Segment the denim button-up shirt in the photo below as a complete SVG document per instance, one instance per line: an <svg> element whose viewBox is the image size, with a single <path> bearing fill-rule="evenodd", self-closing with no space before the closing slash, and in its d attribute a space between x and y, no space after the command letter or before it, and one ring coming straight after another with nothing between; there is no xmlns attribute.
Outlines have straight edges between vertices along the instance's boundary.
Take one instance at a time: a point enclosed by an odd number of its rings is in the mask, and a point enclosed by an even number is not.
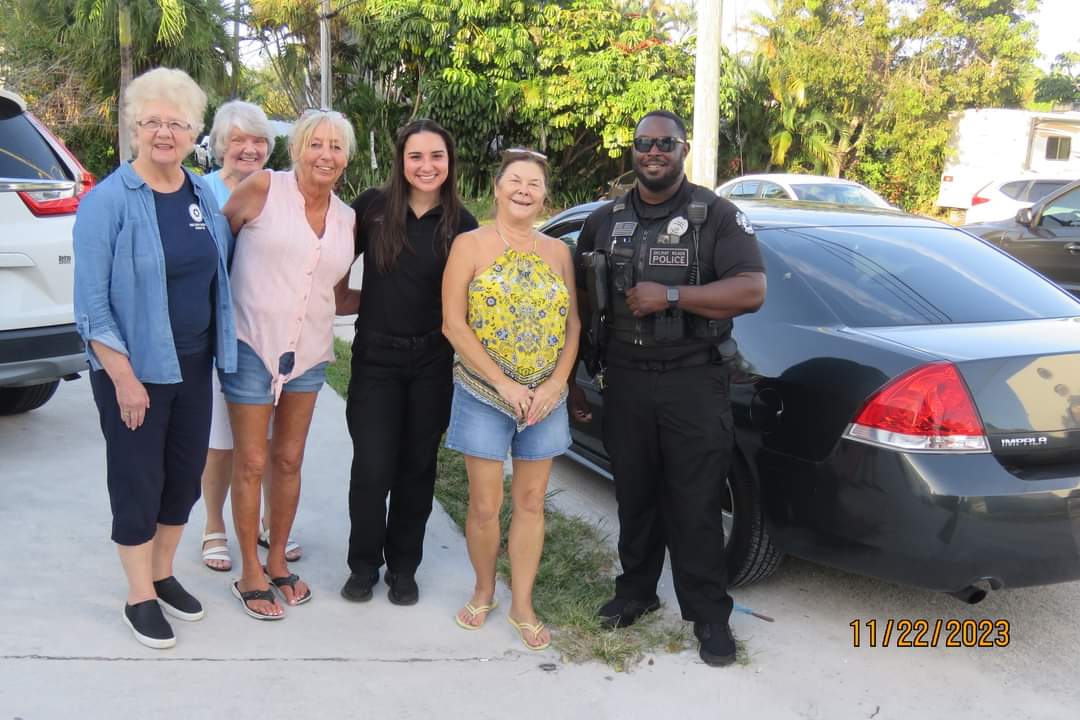
<svg viewBox="0 0 1080 720"><path fill-rule="evenodd" d="M73 231L75 260L74 310L77 329L85 342L91 369L103 368L89 343L93 340L128 356L135 375L142 383L180 383L182 379L169 318L165 260L158 226L153 191L128 163L123 163L80 202ZM236 371L236 333L232 297L227 269L233 242L229 225L212 193L202 183L200 179L185 169L192 182L206 225L217 246L219 256L215 296L215 355L217 366L226 372Z"/></svg>

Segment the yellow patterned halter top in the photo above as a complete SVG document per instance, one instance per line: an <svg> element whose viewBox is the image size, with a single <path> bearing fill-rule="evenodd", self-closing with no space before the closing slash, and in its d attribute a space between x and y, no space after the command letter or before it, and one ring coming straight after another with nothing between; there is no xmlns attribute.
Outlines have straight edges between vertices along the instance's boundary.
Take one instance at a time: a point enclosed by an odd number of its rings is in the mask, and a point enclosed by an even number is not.
<svg viewBox="0 0 1080 720"><path fill-rule="evenodd" d="M565 282L536 252L536 237L529 252L516 251L503 239L505 250L488 267L472 280L468 288L468 323L490 356L508 377L521 384L534 388L552 374L565 343L569 295ZM455 376L474 396L513 415L514 409L506 406L499 395L474 373L459 363L455 369Z"/></svg>

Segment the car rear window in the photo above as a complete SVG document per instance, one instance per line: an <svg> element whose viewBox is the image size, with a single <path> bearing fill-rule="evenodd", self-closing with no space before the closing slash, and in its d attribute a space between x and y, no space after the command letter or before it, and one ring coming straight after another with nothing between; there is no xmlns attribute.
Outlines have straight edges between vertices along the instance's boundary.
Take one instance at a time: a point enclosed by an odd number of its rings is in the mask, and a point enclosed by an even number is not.
<svg viewBox="0 0 1080 720"><path fill-rule="evenodd" d="M0 119L0 177L8 178L41 180L45 179L68 180L72 179L63 164L46 141L25 115L21 113L16 115Z"/></svg>
<svg viewBox="0 0 1080 720"><path fill-rule="evenodd" d="M942 324L1080 316L1080 303L1014 259L986 243L955 229L931 227L847 227L790 229L770 244L792 270L834 311L842 323L854 327Z"/></svg>
<svg viewBox="0 0 1080 720"><path fill-rule="evenodd" d="M1015 181L1001 185L1000 192L1004 194L1010 198L1015 200L1019 198L1024 189L1027 185L1029 181Z"/></svg>
<svg viewBox="0 0 1080 720"><path fill-rule="evenodd" d="M1038 201L1055 191L1061 188L1069 182L1065 181L1035 181L1032 185L1028 193L1027 200L1033 203Z"/></svg>
<svg viewBox="0 0 1080 720"><path fill-rule="evenodd" d="M867 191L857 186L840 184L826 184L795 184L791 186L798 199L805 201L823 202L868 207L879 207L883 205Z"/></svg>

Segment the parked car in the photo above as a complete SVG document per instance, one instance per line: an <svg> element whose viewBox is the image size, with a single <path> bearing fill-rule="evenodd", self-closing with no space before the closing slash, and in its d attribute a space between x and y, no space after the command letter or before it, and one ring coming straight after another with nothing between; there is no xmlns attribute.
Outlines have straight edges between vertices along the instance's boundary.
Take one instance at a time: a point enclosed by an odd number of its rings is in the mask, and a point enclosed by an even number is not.
<svg viewBox="0 0 1080 720"><path fill-rule="evenodd" d="M1013 175L993 181L980 188L971 198L971 207L966 211L965 223L970 224L1009 219L1015 217L1017 211L1030 206L1047 195L1079 179L1080 175L1065 177L1038 176L1028 175L1021 176Z"/></svg>
<svg viewBox="0 0 1080 720"><path fill-rule="evenodd" d="M87 368L82 341L74 326L73 307L72 227L79 202L96 181L54 135L28 111L22 97L0 89L0 416L21 413L40 407L54 394L60 379L72 379Z"/></svg>
<svg viewBox="0 0 1080 720"><path fill-rule="evenodd" d="M1080 298L1080 181L1066 185L1029 207L1018 210L1014 217L1004 220L966 225L962 229L991 242L1076 295Z"/></svg>
<svg viewBox="0 0 1080 720"><path fill-rule="evenodd" d="M201 168L205 171L210 171L214 164L214 160L212 150L210 146L210 137L207 133L195 144L193 157L195 165Z"/></svg>
<svg viewBox="0 0 1080 720"><path fill-rule="evenodd" d="M733 364L731 396L737 436L725 511L728 575L734 587L768 577L785 554L900 583L954 594L973 603L993 589L1068 581L1080 578L1075 498L1080 497L1080 302L994 246L946 224L899 213L780 202L738 202L755 227L767 268L768 296L761 311L734 320L739 353ZM594 380L580 367L577 379L593 408L593 422L573 425L570 457L605 472L610 468L601 437L603 399ZM561 212L540 229L573 245L585 218L600 202Z"/></svg>
<svg viewBox="0 0 1080 720"><path fill-rule="evenodd" d="M812 202L824 202L848 206L894 209L889 203L871 190L856 182L833 177L795 174L767 173L745 175L729 180L716 188L716 194L729 199L785 199Z"/></svg>

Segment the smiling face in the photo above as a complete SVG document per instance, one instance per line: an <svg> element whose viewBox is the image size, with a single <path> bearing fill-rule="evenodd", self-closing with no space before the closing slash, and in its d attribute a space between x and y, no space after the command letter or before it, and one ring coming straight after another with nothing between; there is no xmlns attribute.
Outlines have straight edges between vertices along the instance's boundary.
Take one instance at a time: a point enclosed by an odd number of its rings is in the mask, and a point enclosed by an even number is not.
<svg viewBox="0 0 1080 720"><path fill-rule="evenodd" d="M179 167L180 163L194 149L194 135L187 117L175 106L170 103L161 101L152 101L144 104L140 110L136 119L136 137L137 157L144 161L160 165ZM146 127L147 123L157 123L161 126L153 130ZM187 129L170 129L170 123L182 126Z"/></svg>
<svg viewBox="0 0 1080 720"><path fill-rule="evenodd" d="M532 224L542 211L546 192L545 174L543 168L535 162L527 160L518 160L507 165L495 185L496 217L515 222L527 221Z"/></svg>
<svg viewBox="0 0 1080 720"><path fill-rule="evenodd" d="M258 170L262 169L268 159L269 145L267 138L257 135L249 134L238 128L232 127L227 137L225 150L222 160L222 174L229 176L236 176L241 179Z"/></svg>
<svg viewBox="0 0 1080 720"><path fill-rule="evenodd" d="M636 149L632 150L633 169L638 180L644 187L655 192L661 192L680 182L682 178L685 159L689 146L685 143L675 144L670 152L661 152L656 143L646 152L640 152ZM635 133L635 138L656 138L671 137L685 139L684 134L675 122L668 118L660 116L648 116L639 123Z"/></svg>
<svg viewBox="0 0 1080 720"><path fill-rule="evenodd" d="M403 153L403 173L406 181L413 190L425 193L438 192L448 177L449 167L449 156L445 142L438 134L430 132L418 132L409 136L405 143Z"/></svg>
<svg viewBox="0 0 1080 720"><path fill-rule="evenodd" d="M333 186L341 176L348 162L348 157L345 142L332 123L324 120L315 127L303 148L295 165L298 174L316 184Z"/></svg>

